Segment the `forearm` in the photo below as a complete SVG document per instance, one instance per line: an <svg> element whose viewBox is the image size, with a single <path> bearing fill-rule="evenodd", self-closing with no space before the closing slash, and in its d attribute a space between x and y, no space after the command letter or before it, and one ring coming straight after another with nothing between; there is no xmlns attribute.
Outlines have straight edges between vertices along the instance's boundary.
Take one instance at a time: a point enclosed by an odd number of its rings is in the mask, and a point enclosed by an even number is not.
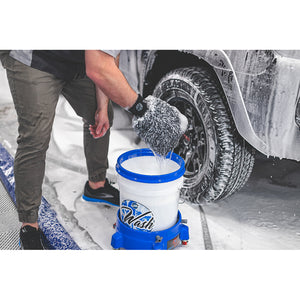
<svg viewBox="0 0 300 300"><path fill-rule="evenodd" d="M85 50L86 71L87 75L101 90L104 94L114 102L125 108L131 107L135 102L138 96L136 92L131 88L126 79L122 73L117 66L113 57L105 53L98 50Z"/></svg>
<svg viewBox="0 0 300 300"><path fill-rule="evenodd" d="M109 100L109 99L99 87L99 86L96 85L96 90L97 106L97 110L105 110L107 111Z"/></svg>
<svg viewBox="0 0 300 300"><path fill-rule="evenodd" d="M92 136L96 139L101 137L105 135L110 126L109 122L108 113L108 107L109 99L98 86L96 86L96 90L97 108L95 115L95 120L94 124L90 124L89 129Z"/></svg>

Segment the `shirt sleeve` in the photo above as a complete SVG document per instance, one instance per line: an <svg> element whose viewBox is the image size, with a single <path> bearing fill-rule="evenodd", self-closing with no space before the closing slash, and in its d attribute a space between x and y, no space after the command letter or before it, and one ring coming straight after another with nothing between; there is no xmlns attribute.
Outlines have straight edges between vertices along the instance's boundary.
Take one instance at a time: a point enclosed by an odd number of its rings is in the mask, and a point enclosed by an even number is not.
<svg viewBox="0 0 300 300"><path fill-rule="evenodd" d="M120 54L120 50L99 50L110 55L114 57L115 58Z"/></svg>

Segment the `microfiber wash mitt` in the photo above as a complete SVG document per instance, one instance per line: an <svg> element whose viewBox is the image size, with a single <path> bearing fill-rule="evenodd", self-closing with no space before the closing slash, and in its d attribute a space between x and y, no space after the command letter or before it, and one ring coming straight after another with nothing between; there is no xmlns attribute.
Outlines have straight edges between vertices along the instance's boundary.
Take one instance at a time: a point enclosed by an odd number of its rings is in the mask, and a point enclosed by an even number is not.
<svg viewBox="0 0 300 300"><path fill-rule="evenodd" d="M142 100L148 105L145 113L141 116L134 115L132 125L138 136L157 154L164 157L176 147L181 137L186 131L188 124L187 118L182 114L179 111L176 107L170 105L166 102L153 96L149 96Z"/></svg>

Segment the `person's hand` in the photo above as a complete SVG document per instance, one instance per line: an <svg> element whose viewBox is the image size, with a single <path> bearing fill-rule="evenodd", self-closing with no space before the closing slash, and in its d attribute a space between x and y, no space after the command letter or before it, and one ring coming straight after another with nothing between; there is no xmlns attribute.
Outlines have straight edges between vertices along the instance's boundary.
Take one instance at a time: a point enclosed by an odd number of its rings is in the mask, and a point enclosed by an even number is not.
<svg viewBox="0 0 300 300"><path fill-rule="evenodd" d="M140 95L135 105L128 110L134 113L133 123L133 127L140 138L158 155L165 156L176 147L181 137L186 131L188 124L187 118L182 114L179 111L176 107L170 105L166 102L153 96L149 96L143 100Z"/></svg>
<svg viewBox="0 0 300 300"><path fill-rule="evenodd" d="M109 128L110 127L109 122L107 109L101 109L103 110L98 109L95 114L95 124L93 125L89 125L89 130L91 135L96 139L104 136Z"/></svg>

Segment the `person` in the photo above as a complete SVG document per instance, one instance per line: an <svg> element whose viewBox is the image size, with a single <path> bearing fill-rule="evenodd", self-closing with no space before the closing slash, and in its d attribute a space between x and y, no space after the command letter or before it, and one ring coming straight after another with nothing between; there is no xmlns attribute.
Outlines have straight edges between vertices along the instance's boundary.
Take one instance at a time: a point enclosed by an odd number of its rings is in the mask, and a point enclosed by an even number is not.
<svg viewBox="0 0 300 300"><path fill-rule="evenodd" d="M108 98L85 74L85 55L84 50L45 50L31 51L11 50L13 51L0 51L2 66L6 69L7 76L19 123L16 154L14 163L15 191L19 221L23 223L20 232L20 241L23 249L44 249L42 233L38 225L38 212L42 195L42 184L45 172L45 158L49 143L55 112L56 105L60 94L64 96L78 115L83 118L84 136L84 150L88 174L88 180L84 186L83 198L88 201L92 200L119 207L119 191L112 186L106 178L106 171L108 167L108 151L110 130L113 120L113 112L112 105ZM116 61L118 52L113 51L105 52Z"/></svg>
<svg viewBox="0 0 300 300"><path fill-rule="evenodd" d="M29 247L42 248L41 241L41 233L38 227L37 219L41 196L41 188L45 167L45 155L48 147L55 109L59 93L63 94L77 113L84 119L84 145L89 175L89 180L85 186L83 198L87 200L97 199L101 201L102 193L106 191L110 199L104 201L119 205L119 193L104 179L107 166L107 158L109 131L112 121L112 112L109 99L116 103L133 114L133 126L138 136L146 142L152 150L163 157L176 146L188 125L187 119L176 108L157 98L150 95L144 98L133 90L118 67L117 58L120 51L114 50L90 50L56 51L52 50L22 51L10 51L1 61L7 70L7 75L16 110L18 115L19 125L18 147L15 159L15 173L17 208L20 220L23 224L20 233L20 239L24 246L27 242Z"/></svg>

